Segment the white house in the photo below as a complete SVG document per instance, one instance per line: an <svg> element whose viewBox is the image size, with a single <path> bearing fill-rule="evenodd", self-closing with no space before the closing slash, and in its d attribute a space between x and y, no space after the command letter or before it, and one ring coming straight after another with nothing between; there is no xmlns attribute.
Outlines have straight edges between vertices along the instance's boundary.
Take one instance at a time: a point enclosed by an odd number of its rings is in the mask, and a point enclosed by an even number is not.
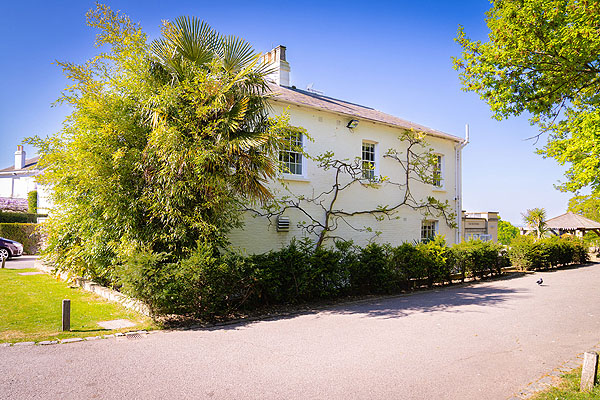
<svg viewBox="0 0 600 400"><path fill-rule="evenodd" d="M444 235L448 243L460 242L461 227L461 151L468 140L392 116L373 109L290 86L290 66L286 59L285 46L279 46L263 56L263 62L269 64L273 71L269 78L274 96L270 103L273 115L289 112L290 124L305 128L312 141L304 137L295 138L308 155L314 156L333 150L336 159L353 160L357 158L371 169L368 173L389 177L390 182L403 181L404 171L397 161L384 156L389 148L405 154L407 145L397 139L403 131L412 130L426 133L426 139L436 158L438 175L432 185L412 181L410 189L415 199L421 200L431 196L442 202L449 202L449 210L454 216L452 228L444 218L405 206L399 208L393 217L379 221L370 214L360 214L336 221L337 227L330 235L353 240L356 244L364 245L371 241L395 244L418 241L435 233ZM318 237L302 226L302 222L310 224L311 217L324 224L325 218L324 208L331 204L331 194L320 197L321 204L304 202L303 210L289 208L278 218L267 219L252 212L245 213L245 229L233 232L229 237L234 246L251 254L279 248L287 244L294 237ZM334 170L322 170L314 160L309 159L298 152L281 153L280 158L289 171L279 182L273 182L270 187L281 196L291 196L300 199L312 199L331 190L335 179ZM382 183L375 188L357 183L340 193L334 209L350 212L375 209L381 205L392 206L401 201L404 192L391 183ZM281 188L284 183L288 189Z"/></svg>
<svg viewBox="0 0 600 400"><path fill-rule="evenodd" d="M36 182L36 178L41 172L37 167L38 157L26 159L26 152L20 144L15 153L15 160L14 165L0 170L0 209L16 211L26 211L28 207L27 197L29 192L33 191L37 191L38 197L38 213L48 213L48 201L47 190Z"/></svg>
<svg viewBox="0 0 600 400"><path fill-rule="evenodd" d="M311 91L296 89L290 82L290 67L286 59L285 46L279 46L264 55L263 62L269 64L274 72L269 76L273 96L270 102L272 116L289 113L290 124L305 128L310 139L304 135L294 138L294 142L302 147L305 153L314 157L329 151L334 153L333 159L355 161L363 168L364 177L387 176L389 181L370 186L368 179L357 181L339 193L332 208L332 188L335 183L334 169L324 170L318 166L318 162L294 150L280 152L280 160L289 170L278 181L269 183L271 190L280 198L295 199L301 208L287 208L277 217L269 219L250 211L244 214L244 228L230 233L230 239L233 246L249 253L260 253L287 245L292 238L310 237L316 241L320 229L318 225L326 223L325 211L328 207L337 212L358 214L328 219L334 228L328 235L353 240L356 244L364 245L372 241L397 245L406 242L416 242L436 234L444 235L448 244L460 242L462 202L461 195L461 152L468 140L455 136L386 114L371 108L336 99ZM430 185L411 180L410 191L417 204L430 196L448 205L448 212L453 214L453 220L448 221L442 216L406 206L399 207L392 215L375 218L372 213L361 213L383 206L392 207L402 202L405 191L395 184L404 182L405 173L398 161L386 156L388 149L395 149L401 155L406 153L408 143L398 140L399 135L409 130L423 132L436 160L436 177ZM0 171L0 199L26 199L29 191L38 190L38 211L47 212L48 203L46 190L35 183L35 177L41 172L37 167L37 158L26 160L25 152L20 145L15 154L15 165ZM348 183L348 177L342 177L339 181ZM314 225L314 230L306 229L310 224Z"/></svg>

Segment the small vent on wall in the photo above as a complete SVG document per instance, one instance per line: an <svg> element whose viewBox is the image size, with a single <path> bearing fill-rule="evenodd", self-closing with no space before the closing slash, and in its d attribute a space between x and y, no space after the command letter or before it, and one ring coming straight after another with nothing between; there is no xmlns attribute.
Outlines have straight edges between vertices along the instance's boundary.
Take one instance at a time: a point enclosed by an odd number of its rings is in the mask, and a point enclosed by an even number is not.
<svg viewBox="0 0 600 400"><path fill-rule="evenodd" d="M277 231L280 232L285 232L289 231L290 226L290 222L289 217L281 216L280 215L277 219Z"/></svg>

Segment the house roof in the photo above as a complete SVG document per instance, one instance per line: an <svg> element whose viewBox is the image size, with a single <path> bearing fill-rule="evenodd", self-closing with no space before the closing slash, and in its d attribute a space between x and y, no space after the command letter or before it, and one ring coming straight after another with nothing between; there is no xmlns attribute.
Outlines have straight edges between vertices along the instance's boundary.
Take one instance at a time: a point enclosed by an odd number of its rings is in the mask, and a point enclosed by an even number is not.
<svg viewBox="0 0 600 400"><path fill-rule="evenodd" d="M564 214L553 218L546 221L547 226L552 229L573 230L581 230L600 229L600 223L571 212L568 212Z"/></svg>
<svg viewBox="0 0 600 400"><path fill-rule="evenodd" d="M273 100L298 105L345 115L361 120L366 120L409 130L413 129L417 131L422 131L429 135L446 139L458 142L464 142L463 138L452 135L412 122L393 116L371 108L337 99L320 94L291 87L280 86L269 82L269 87L273 94Z"/></svg>
<svg viewBox="0 0 600 400"><path fill-rule="evenodd" d="M0 173L3 172L23 171L24 170L35 170L38 162L39 160L39 156L38 156L25 160L25 164L22 169L16 171L14 165L11 166L3 169L0 169Z"/></svg>

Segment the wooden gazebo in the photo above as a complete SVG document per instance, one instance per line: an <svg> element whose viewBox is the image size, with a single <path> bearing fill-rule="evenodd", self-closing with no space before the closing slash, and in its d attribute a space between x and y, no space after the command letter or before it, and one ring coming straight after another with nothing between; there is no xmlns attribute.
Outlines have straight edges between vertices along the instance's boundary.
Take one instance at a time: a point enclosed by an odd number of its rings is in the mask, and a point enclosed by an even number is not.
<svg viewBox="0 0 600 400"><path fill-rule="evenodd" d="M600 223L571 212L566 213L546 221L546 224L549 230L556 235L561 236L564 234L568 234L581 237L589 231L593 231L600 236Z"/></svg>

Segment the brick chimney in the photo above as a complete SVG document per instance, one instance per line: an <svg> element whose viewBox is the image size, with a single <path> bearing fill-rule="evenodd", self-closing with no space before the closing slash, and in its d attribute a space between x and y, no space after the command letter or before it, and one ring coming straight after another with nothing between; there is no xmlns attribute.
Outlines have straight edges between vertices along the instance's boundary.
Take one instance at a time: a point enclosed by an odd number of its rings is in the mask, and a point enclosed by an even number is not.
<svg viewBox="0 0 600 400"><path fill-rule="evenodd" d="M265 79L272 81L281 86L290 86L290 66L286 59L286 47L281 45L280 45L263 55L263 64L267 65L272 71Z"/></svg>
<svg viewBox="0 0 600 400"><path fill-rule="evenodd" d="M26 154L25 150L24 150L22 145L18 145L17 147L17 151L15 153L15 164L14 166L15 170L19 170L23 168L25 166Z"/></svg>

